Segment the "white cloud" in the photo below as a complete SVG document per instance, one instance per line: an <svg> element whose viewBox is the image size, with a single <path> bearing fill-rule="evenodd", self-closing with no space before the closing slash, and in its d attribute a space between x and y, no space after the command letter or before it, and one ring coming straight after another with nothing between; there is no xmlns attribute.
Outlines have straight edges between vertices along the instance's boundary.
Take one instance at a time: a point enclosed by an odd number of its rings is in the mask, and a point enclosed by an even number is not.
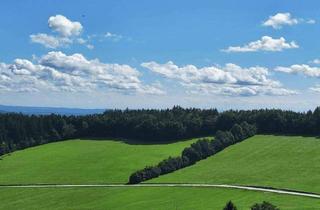
<svg viewBox="0 0 320 210"><path fill-rule="evenodd" d="M221 51L228 52L248 52L267 51L281 51L285 49L290 49L299 48L299 46L293 41L289 42L291 43L286 42L285 38L282 37L278 39L275 39L271 37L267 36L264 36L259 40L251 42L250 43L243 46L231 46L226 49L225 49Z"/></svg>
<svg viewBox="0 0 320 210"><path fill-rule="evenodd" d="M89 49L91 50L94 49L94 45L90 44L86 44L88 43L88 40L81 38L79 38L76 40L79 44L84 45Z"/></svg>
<svg viewBox="0 0 320 210"><path fill-rule="evenodd" d="M295 64L288 67L285 67L279 66L275 68L275 71L291 74L297 74L299 73L309 77L320 77L320 68L318 67L312 67L306 64Z"/></svg>
<svg viewBox="0 0 320 210"><path fill-rule="evenodd" d="M123 37L122 35L116 34L109 32L108 32L103 36L106 38L116 42L121 40Z"/></svg>
<svg viewBox="0 0 320 210"><path fill-rule="evenodd" d="M52 32L57 32L58 34L51 35L43 33L34 34L30 35L30 39L32 43L37 43L42 45L47 48L54 49L60 48L62 47L66 47L72 44L79 44L84 46L88 48L89 49L93 49L94 47L91 43L87 43L89 42L89 40L79 37L83 28L81 24L82 23L70 21L69 19L64 16L60 15L55 15L57 16L53 16L49 17L48 22L49 27L54 31Z"/></svg>
<svg viewBox="0 0 320 210"><path fill-rule="evenodd" d="M91 50L94 49L94 45L88 44L87 43L86 47Z"/></svg>
<svg viewBox="0 0 320 210"><path fill-rule="evenodd" d="M311 61L311 63L316 64L320 64L320 59L313 59L315 60Z"/></svg>
<svg viewBox="0 0 320 210"><path fill-rule="evenodd" d="M49 17L48 22L49 27L53 29L53 30L57 32L62 36L67 37L72 36L76 36L80 34L83 28L80 22L72 21L62 15L55 15L57 16L53 16Z"/></svg>
<svg viewBox="0 0 320 210"><path fill-rule="evenodd" d="M320 85L317 85L308 89L311 90L313 92L320 93Z"/></svg>
<svg viewBox="0 0 320 210"><path fill-rule="evenodd" d="M86 44L87 42L88 41L82 38L78 38L76 39L79 44Z"/></svg>
<svg viewBox="0 0 320 210"><path fill-rule="evenodd" d="M275 29L280 29L285 25L291 26L294 25L301 23L314 24L315 22L315 20L311 19L306 20L302 19L293 18L290 13L278 13L272 16L269 16L269 19L262 23L264 24L261 25L265 26L269 26L274 28Z"/></svg>
<svg viewBox="0 0 320 210"><path fill-rule="evenodd" d="M88 35L88 40L92 40L91 41L95 40L101 42L108 40L107 41L117 42L122 41L132 41L132 38L124 36L123 35L110 32L105 32L107 33L99 34L94 34Z"/></svg>
<svg viewBox="0 0 320 210"><path fill-rule="evenodd" d="M283 25L295 25L299 23L299 20L295 18L292 18L291 14L289 13L277 13L276 15L272 16L270 16L268 20L266 20L263 24L263 26L270 26L274 28L274 29L278 29L282 28Z"/></svg>
<svg viewBox="0 0 320 210"><path fill-rule="evenodd" d="M294 94L297 92L283 88L280 82L270 79L268 69L257 66L258 67L243 68L234 64L227 64L223 67L217 67L215 66L199 68L193 65L188 65L180 67L171 62L160 64L152 62L143 63L140 65L168 79L180 82L182 86L187 88L189 93L221 94L222 95L241 95L245 96L264 95L287 95Z"/></svg>
<svg viewBox="0 0 320 210"><path fill-rule="evenodd" d="M30 35L30 38L33 43L37 43L42 45L46 47L47 48L55 49L56 48L66 46L72 43L72 40L66 37L58 37L49 35L42 33L38 33L40 34L36 34Z"/></svg>
<svg viewBox="0 0 320 210"><path fill-rule="evenodd" d="M141 73L128 65L102 63L98 59L90 60L86 59L83 55L79 54L67 55L61 52L49 52L48 54L44 55L35 63L25 59L17 59L11 64L0 63L0 77L1 85L6 87L6 91L59 91L76 92L91 91L110 92L114 91L126 94L130 93L151 94L164 94L164 91L159 88L155 85L147 85L142 83L140 79ZM0 90L4 91L4 89L0 87Z"/></svg>
<svg viewBox="0 0 320 210"><path fill-rule="evenodd" d="M80 22L72 21L66 17L62 15L55 15L48 18L48 26L52 31L52 35L44 33L32 34L30 37L31 42L40 44L47 48L54 49L60 48L62 47L66 47L72 44L77 44L82 45L91 50L95 48L93 44L96 40L100 41L109 40L115 42L122 40L131 41L131 38L122 36L122 35L109 32L102 34L93 34L89 35L85 38L81 37L81 32L83 31L83 27Z"/></svg>
<svg viewBox="0 0 320 210"><path fill-rule="evenodd" d="M304 21L308 24L315 24L317 22L315 20L311 19Z"/></svg>

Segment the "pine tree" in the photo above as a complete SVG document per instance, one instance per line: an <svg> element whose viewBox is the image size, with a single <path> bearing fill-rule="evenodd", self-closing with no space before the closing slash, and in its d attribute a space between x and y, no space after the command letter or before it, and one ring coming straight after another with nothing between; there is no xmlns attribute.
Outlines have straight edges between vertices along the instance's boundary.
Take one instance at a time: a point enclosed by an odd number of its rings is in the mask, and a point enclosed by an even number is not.
<svg viewBox="0 0 320 210"><path fill-rule="evenodd" d="M229 201L223 209L224 210L237 210L237 207L231 202L233 201Z"/></svg>

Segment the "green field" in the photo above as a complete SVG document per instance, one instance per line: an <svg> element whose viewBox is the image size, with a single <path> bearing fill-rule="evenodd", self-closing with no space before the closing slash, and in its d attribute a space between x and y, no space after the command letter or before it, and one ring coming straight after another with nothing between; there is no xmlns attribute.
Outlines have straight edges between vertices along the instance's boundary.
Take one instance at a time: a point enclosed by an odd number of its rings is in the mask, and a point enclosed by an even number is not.
<svg viewBox="0 0 320 210"><path fill-rule="evenodd" d="M0 188L0 209L13 210L18 209L35 210L39 209L66 210L98 210L102 209L121 210L138 210L142 209L155 210L220 210L229 199L235 202L239 210L248 210L253 203L265 201L269 201L284 210L298 210L319 209L320 203L319 199L277 194L239 190L234 189L165 187L141 188L114 188L93 187L89 188L41 188L33 189L11 188ZM135 170L158 163L162 159L180 154L183 148L189 145L197 139L169 144L142 145L138 144L128 144L120 141L104 140L71 140L43 145L12 153L3 157L0 161L0 184L33 184L37 183L76 184L126 183L129 175ZM320 160L320 140L315 138L274 136L259 135L232 146L210 158L200 161L195 165L149 181L153 183L197 183L230 184L265 186L302 190L320 193L320 168L317 164Z"/></svg>
<svg viewBox="0 0 320 210"><path fill-rule="evenodd" d="M11 210L36 210L40 209L53 210L147 210L221 210L227 201L231 199L238 206L238 210L248 210L253 203L265 200L274 203L283 210L318 210L320 205L320 199L304 198L293 196L278 195L269 193L252 192L228 189L229 190L206 188L202 189L192 188L138 188L132 189L114 188L110 189L104 188L71 188L69 189L0 189L0 194L1 200L0 205L0 209Z"/></svg>
<svg viewBox="0 0 320 210"><path fill-rule="evenodd" d="M309 137L292 137L264 135L258 135L244 141L244 142L234 145L215 155L205 160L200 161L195 165L149 181L149 182L178 183L201 183L224 184L253 185L256 186L266 186L280 188L285 188L295 190L300 190L320 193L320 139Z"/></svg>
<svg viewBox="0 0 320 210"><path fill-rule="evenodd" d="M41 183L60 184L119 183L126 183L130 174L138 169L144 168L147 165L155 164L167 157L180 154L182 150L197 139L190 140L167 144L156 144L150 145L128 144L120 141L104 140L71 140L43 145L15 152L10 155L3 156L0 162L0 184L24 184Z"/></svg>

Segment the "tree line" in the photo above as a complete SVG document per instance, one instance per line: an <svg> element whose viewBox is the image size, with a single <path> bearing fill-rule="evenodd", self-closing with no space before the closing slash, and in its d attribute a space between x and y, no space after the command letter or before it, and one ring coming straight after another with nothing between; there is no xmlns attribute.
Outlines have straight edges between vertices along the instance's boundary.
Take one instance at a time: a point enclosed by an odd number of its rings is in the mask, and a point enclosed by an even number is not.
<svg viewBox="0 0 320 210"><path fill-rule="evenodd" d="M180 156L176 157L170 157L162 161L154 166L149 166L135 172L130 175L129 179L128 184L137 184L150 179L158 177L161 175L167 174L194 164L199 161L205 159L210 156L212 156L226 148L231 145L235 144L244 140L256 134L256 127L243 121L240 125L236 123L232 127L229 131L218 131L215 136L215 140L211 140L206 138L201 139L187 147L183 150Z"/></svg>
<svg viewBox="0 0 320 210"><path fill-rule="evenodd" d="M30 116L21 114L7 113L9 114L0 114L0 155L8 153L13 151L47 143L61 140L71 138L74 136L75 132L74 126L68 118L64 116L55 115L43 116L38 116L34 115Z"/></svg>
<svg viewBox="0 0 320 210"><path fill-rule="evenodd" d="M231 110L219 112L215 109L201 109L189 108L187 109L176 106L171 109L155 110L157 109L125 110L109 110L102 114L98 114L82 116L39 115L28 115L9 113L0 113L0 155L20 149L51 142L63 140L71 138L88 137L137 139L144 142L164 141L206 136L214 136L218 130L225 131L230 130L235 123L247 122L256 125L258 134L281 134L304 135L320 135L320 107L316 108L314 111L302 112L297 112L274 109L248 110L250 111L236 110Z"/></svg>

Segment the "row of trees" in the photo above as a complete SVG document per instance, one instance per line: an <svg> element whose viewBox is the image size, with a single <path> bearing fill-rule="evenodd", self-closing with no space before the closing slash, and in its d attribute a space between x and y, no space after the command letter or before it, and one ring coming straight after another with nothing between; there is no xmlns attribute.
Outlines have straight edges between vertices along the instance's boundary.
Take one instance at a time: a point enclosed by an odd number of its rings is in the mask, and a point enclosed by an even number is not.
<svg viewBox="0 0 320 210"><path fill-rule="evenodd" d="M216 129L224 130L230 128L234 123L238 123L243 121L247 121L248 123L255 124L260 134L280 134L301 135L320 136L320 107L317 107L314 111L300 112L288 111L276 109L247 110L231 110L220 113L216 125Z"/></svg>
<svg viewBox="0 0 320 210"><path fill-rule="evenodd" d="M73 137L76 131L73 125L67 117L57 115L41 116L30 116L19 114L0 114L0 155L13 151L33 146L50 142L57 141Z"/></svg>
<svg viewBox="0 0 320 210"><path fill-rule="evenodd" d="M102 115L96 115L84 117L82 118L88 122L88 128L85 132L86 135L91 136L104 136L134 139L149 141L163 141L174 140L184 138L189 138L199 136L204 136L213 135L215 132L215 126L216 120L219 114L216 109L203 110L199 109L184 109L180 107L173 107L172 109L158 110L119 110L107 111Z"/></svg>
<svg viewBox="0 0 320 210"><path fill-rule="evenodd" d="M8 113L4 113L0 114L0 155L6 153L19 149L55 141L78 137L118 138L135 139L147 142L175 140L179 139L215 135L217 130L225 131L230 130L235 123L240 123L244 121L256 125L258 133L273 134L316 135L320 135L320 108L316 108L314 111L302 112L285 111L274 109L267 109L244 111L230 110L219 113L216 109L186 109L176 106L171 109L155 110L150 109L134 110L109 110L102 114L89 115L85 116L68 116L50 115L46 116L36 115L27 115Z"/></svg>
<svg viewBox="0 0 320 210"><path fill-rule="evenodd" d="M274 205L268 202L264 201L261 203L257 203L250 207L252 208L249 209L254 210L281 210ZM237 210L237 207L231 202L233 201L229 201L223 209L224 210Z"/></svg>
<svg viewBox="0 0 320 210"><path fill-rule="evenodd" d="M229 146L242 141L247 138L252 136L256 134L256 129L254 125L251 125L246 122L242 122L240 125L236 124L232 127L230 131L218 131L215 136L214 140L205 139L201 139L187 147L182 152L181 156L172 158L165 159L155 166L149 166L141 170L134 172L129 178L128 184L136 184L159 176L165 174L167 174L180 169L194 164L199 161L215 154L219 152Z"/></svg>
<svg viewBox="0 0 320 210"><path fill-rule="evenodd" d="M27 115L11 113L0 113L0 155L20 149L51 142L63 140L71 138L90 137L105 138L115 138L136 139L147 142L175 140L185 138L213 135L215 133L214 126L215 121L219 113L216 109L200 110L202 109L184 109L180 107L173 107L172 109L158 110L149 110L145 109L139 110L109 110L102 114L98 114L82 116L72 116L48 115L44 116L40 115Z"/></svg>

